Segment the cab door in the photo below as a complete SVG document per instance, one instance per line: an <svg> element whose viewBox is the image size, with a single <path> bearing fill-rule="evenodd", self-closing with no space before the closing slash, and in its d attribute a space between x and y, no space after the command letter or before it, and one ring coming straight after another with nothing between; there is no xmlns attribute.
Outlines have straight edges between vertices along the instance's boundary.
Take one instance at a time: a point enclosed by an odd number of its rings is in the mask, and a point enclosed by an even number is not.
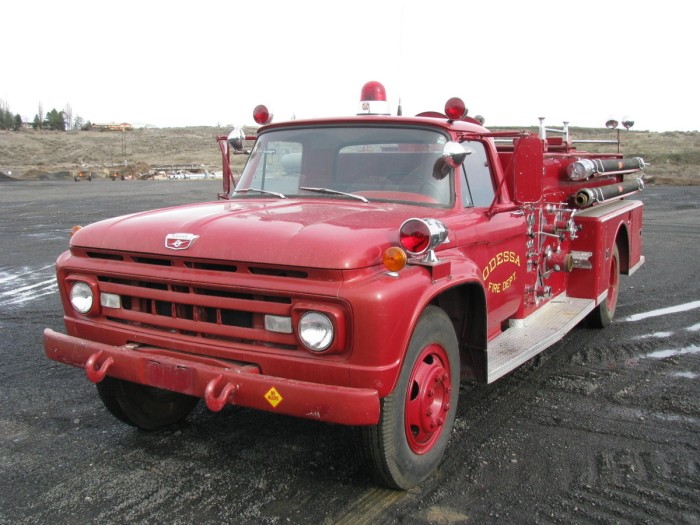
<svg viewBox="0 0 700 525"><path fill-rule="evenodd" d="M473 225L474 242L471 256L480 268L486 299L488 314L488 339L500 333L502 324L508 320L518 309L524 296L525 283L523 277L527 269L526 250L527 228L525 216L519 212L506 212L493 214L489 217L487 213L494 199L495 186L492 163L482 142L474 141L466 141L462 144L472 152L466 158L461 168L460 178L462 206L465 212L476 219Z"/></svg>

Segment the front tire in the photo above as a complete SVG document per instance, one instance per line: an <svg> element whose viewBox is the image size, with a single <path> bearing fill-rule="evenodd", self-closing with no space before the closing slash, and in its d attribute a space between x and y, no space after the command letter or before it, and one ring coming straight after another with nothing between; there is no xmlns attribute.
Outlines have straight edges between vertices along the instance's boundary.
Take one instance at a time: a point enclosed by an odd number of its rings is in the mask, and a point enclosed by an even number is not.
<svg viewBox="0 0 700 525"><path fill-rule="evenodd" d="M113 416L125 423L144 430L157 430L174 424L184 419L197 405L199 398L157 388L108 377L106 377L96 385L99 396L104 405Z"/></svg>
<svg viewBox="0 0 700 525"><path fill-rule="evenodd" d="M368 467L378 482L390 488L407 490L429 477L437 469L446 448L454 423L459 391L459 355L458 344L453 325L444 311L434 306L428 306L421 316L412 335L398 382L393 392L382 400L380 420L377 425L359 428L361 450Z"/></svg>

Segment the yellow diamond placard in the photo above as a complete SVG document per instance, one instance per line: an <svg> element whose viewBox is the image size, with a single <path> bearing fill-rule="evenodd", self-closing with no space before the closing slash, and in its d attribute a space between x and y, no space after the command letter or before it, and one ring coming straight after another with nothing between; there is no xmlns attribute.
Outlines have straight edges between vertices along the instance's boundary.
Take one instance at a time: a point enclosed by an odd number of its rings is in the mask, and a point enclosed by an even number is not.
<svg viewBox="0 0 700 525"><path fill-rule="evenodd" d="M270 403L270 405L274 408L281 402L283 401L283 398L279 392L274 388L276 387L271 387L264 396L266 400Z"/></svg>

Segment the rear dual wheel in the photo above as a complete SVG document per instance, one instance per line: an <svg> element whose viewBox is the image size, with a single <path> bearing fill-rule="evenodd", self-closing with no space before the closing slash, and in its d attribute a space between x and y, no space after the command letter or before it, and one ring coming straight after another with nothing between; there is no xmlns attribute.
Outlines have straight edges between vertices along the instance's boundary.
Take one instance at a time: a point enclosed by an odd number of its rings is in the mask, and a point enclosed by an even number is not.
<svg viewBox="0 0 700 525"><path fill-rule="evenodd" d="M588 318L590 326L597 328L603 328L609 325L614 317L618 300L620 276L619 251L616 244L613 248L612 255L608 269L608 280L607 297L590 313Z"/></svg>
<svg viewBox="0 0 700 525"><path fill-rule="evenodd" d="M360 428L360 443L365 462L377 481L388 487L398 489L409 489L428 477L437 469L446 448L454 423L459 391L459 358L458 343L452 323L443 310L434 306L428 306L419 319L411 339L398 382L393 392L382 400L380 420L377 425Z"/></svg>

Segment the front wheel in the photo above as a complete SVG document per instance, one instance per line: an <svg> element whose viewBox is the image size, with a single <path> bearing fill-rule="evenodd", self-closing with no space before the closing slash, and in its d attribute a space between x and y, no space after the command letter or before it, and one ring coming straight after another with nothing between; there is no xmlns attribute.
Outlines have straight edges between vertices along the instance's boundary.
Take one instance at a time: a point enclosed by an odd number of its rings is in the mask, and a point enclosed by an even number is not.
<svg viewBox="0 0 700 525"><path fill-rule="evenodd" d="M429 305L420 317L411 339L398 382L393 392L382 400L380 420L377 425L359 428L361 450L368 467L378 482L388 487L398 489L409 489L431 475L439 465L451 433L455 417L459 391L459 355L458 344L453 325L443 310Z"/></svg>
<svg viewBox="0 0 700 525"><path fill-rule="evenodd" d="M157 430L176 423L185 418L195 407L200 398L109 377L106 377L96 385L99 396L104 405L112 415L121 421L144 430Z"/></svg>
<svg viewBox="0 0 700 525"><path fill-rule="evenodd" d="M589 315L589 325L596 328L603 328L607 326L611 323L614 316L618 300L620 275L619 254L617 245L614 245L612 256L608 270L608 291L606 299L599 304Z"/></svg>

